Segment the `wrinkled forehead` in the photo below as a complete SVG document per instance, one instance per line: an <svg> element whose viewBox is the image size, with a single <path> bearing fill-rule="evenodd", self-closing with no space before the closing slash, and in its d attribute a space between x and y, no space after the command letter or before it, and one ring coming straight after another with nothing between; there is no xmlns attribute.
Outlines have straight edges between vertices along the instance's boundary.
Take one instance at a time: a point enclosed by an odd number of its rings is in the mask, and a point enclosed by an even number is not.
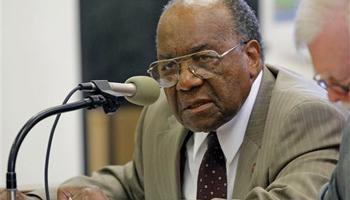
<svg viewBox="0 0 350 200"><path fill-rule="evenodd" d="M201 0L204 2L210 2L213 4L199 5L198 2L189 5L185 3L176 3L167 9L160 18L157 31L157 51L163 51L165 47L173 46L185 45L191 42L195 43L197 42L212 39L227 39L229 35L233 35L232 26L233 26L232 17L228 8L222 3L217 0L216 1L220 3L212 3L213 0ZM182 0L191 2L193 0Z"/></svg>

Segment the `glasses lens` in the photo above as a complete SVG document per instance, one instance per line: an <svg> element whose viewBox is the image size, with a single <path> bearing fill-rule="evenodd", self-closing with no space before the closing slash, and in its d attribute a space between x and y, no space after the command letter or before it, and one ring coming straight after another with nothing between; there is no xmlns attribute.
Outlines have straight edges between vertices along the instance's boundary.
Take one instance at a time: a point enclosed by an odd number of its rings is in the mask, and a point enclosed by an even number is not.
<svg viewBox="0 0 350 200"><path fill-rule="evenodd" d="M170 87L176 84L177 80L177 65L176 61L172 60L162 61L151 64L150 69L151 69L149 72L152 77L158 82L160 86L165 88Z"/></svg>
<svg viewBox="0 0 350 200"><path fill-rule="evenodd" d="M218 61L219 57L219 54L216 52L212 50L208 50L206 51L202 51L192 55L191 58L194 64L203 65L212 63Z"/></svg>
<svg viewBox="0 0 350 200"><path fill-rule="evenodd" d="M217 66L219 64L220 56L216 51L210 50L203 51L192 54L186 56L182 56L178 58L157 61L151 64L148 73L158 82L161 87L165 88L174 86L178 82L178 77L179 63L183 62L183 61L187 60L191 62L188 66L191 72L196 76L203 79L207 79L213 77L217 73L219 69Z"/></svg>
<svg viewBox="0 0 350 200"><path fill-rule="evenodd" d="M204 51L196 53L191 56L192 63L191 67L193 72L198 76L201 78L205 79L213 77L216 71L214 70L218 70L217 65L219 61L219 54L216 52L212 50L207 50L209 51Z"/></svg>

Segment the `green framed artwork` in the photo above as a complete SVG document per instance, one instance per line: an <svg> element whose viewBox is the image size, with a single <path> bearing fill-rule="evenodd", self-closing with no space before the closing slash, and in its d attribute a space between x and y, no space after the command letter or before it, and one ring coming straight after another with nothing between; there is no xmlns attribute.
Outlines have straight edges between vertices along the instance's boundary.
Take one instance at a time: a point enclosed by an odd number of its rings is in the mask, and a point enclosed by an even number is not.
<svg viewBox="0 0 350 200"><path fill-rule="evenodd" d="M296 12L297 6L299 2L299 0L274 0L274 6L275 10L274 15L274 20L278 22L291 21L294 19Z"/></svg>

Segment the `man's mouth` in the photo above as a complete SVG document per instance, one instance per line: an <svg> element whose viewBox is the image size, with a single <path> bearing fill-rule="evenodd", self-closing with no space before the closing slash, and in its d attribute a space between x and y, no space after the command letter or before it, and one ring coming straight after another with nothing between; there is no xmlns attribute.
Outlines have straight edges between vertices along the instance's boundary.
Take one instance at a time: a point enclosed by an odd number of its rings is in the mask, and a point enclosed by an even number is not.
<svg viewBox="0 0 350 200"><path fill-rule="evenodd" d="M190 102L185 104L183 111L184 110L189 110L193 112L199 112L209 108L213 103L212 101L208 100L195 100L197 101Z"/></svg>

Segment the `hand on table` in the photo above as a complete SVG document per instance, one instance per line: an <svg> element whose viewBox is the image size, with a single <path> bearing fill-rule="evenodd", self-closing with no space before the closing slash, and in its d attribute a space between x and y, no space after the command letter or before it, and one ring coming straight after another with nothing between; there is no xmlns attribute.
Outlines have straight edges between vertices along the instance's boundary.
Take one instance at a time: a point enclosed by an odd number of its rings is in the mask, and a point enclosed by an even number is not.
<svg viewBox="0 0 350 200"><path fill-rule="evenodd" d="M108 199L104 193L103 194L102 190L96 187L78 187L66 186L62 186L64 187L60 187L57 192L57 199L60 200L108 200Z"/></svg>
<svg viewBox="0 0 350 200"><path fill-rule="evenodd" d="M17 191L16 194L16 200L38 200L37 198L33 197L26 196L25 194L19 191ZM0 200L10 200L10 197L8 192L5 188L1 188L0 191Z"/></svg>

